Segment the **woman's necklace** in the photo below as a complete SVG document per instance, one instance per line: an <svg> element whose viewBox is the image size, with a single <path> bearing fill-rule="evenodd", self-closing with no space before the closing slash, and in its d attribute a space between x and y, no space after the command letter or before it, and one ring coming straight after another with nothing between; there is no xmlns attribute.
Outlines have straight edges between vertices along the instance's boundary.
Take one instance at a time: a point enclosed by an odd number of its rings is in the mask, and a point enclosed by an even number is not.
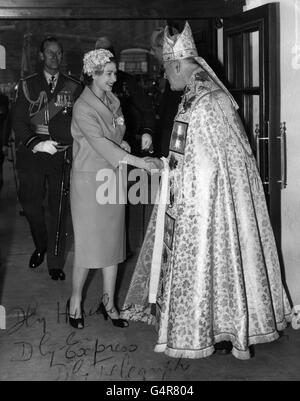
<svg viewBox="0 0 300 401"><path fill-rule="evenodd" d="M104 95L103 100L100 96L96 95L96 93L89 87L90 90L98 100L99 100L111 111L112 111L111 108L111 103L106 94L104 92Z"/></svg>
<svg viewBox="0 0 300 401"><path fill-rule="evenodd" d="M104 92L104 97L103 99L96 95L96 93L89 87L90 90L98 100L100 100L103 105L111 112L113 116L112 123L114 127L115 128L116 128L117 122L117 117L113 111L111 107L112 106L110 101L106 94Z"/></svg>

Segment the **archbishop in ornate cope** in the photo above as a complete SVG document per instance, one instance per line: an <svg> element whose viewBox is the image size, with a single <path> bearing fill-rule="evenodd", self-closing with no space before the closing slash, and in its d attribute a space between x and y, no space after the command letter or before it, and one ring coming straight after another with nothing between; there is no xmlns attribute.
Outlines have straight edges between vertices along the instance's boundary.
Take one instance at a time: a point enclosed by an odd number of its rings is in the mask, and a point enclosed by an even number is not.
<svg viewBox="0 0 300 401"><path fill-rule="evenodd" d="M168 156L162 176L162 186L159 203L154 209L123 308L125 318L157 324L158 336L155 351L163 352L172 357L193 358L207 357L214 353L216 343L227 341L232 342L232 354L241 360L250 358L249 345L271 342L279 337L278 331L283 330L291 319L291 309L282 283L278 256L259 173L243 127L236 110L238 106L230 94L203 59L198 56L190 28L187 22L181 35L170 36L167 27L165 31L163 54L165 70L172 89L184 89L184 94L174 121Z"/></svg>

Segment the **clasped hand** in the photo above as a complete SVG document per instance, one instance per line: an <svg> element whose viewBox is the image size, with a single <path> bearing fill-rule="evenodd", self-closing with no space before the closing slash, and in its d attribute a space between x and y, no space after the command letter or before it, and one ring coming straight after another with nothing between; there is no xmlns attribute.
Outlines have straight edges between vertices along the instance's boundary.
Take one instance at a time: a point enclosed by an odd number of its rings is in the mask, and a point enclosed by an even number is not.
<svg viewBox="0 0 300 401"><path fill-rule="evenodd" d="M149 172L153 172L153 170L159 170L159 171L163 169L164 165L162 161L163 160L157 159L159 158L149 157L144 157L143 159L146 165L145 169Z"/></svg>

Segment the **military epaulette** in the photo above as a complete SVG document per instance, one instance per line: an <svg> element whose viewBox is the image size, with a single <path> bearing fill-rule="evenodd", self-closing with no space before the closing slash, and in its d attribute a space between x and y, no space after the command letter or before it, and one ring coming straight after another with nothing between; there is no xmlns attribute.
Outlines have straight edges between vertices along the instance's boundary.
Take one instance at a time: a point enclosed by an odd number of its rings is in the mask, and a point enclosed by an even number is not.
<svg viewBox="0 0 300 401"><path fill-rule="evenodd" d="M25 77L21 78L21 80L25 80L29 79L38 75L38 73L34 73L30 75Z"/></svg>
<svg viewBox="0 0 300 401"><path fill-rule="evenodd" d="M77 79L72 76L62 73L63 76L68 79L74 82L79 85L83 84Z"/></svg>

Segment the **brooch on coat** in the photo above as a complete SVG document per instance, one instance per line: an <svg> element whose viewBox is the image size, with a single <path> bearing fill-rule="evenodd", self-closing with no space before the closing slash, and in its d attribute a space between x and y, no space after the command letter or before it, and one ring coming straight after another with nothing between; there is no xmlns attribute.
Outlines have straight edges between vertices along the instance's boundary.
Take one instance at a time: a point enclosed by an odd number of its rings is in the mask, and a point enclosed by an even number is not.
<svg viewBox="0 0 300 401"><path fill-rule="evenodd" d="M120 117L113 116L113 125L115 129L118 126L116 125L120 125L120 126L124 125L124 117L122 116L118 116Z"/></svg>

